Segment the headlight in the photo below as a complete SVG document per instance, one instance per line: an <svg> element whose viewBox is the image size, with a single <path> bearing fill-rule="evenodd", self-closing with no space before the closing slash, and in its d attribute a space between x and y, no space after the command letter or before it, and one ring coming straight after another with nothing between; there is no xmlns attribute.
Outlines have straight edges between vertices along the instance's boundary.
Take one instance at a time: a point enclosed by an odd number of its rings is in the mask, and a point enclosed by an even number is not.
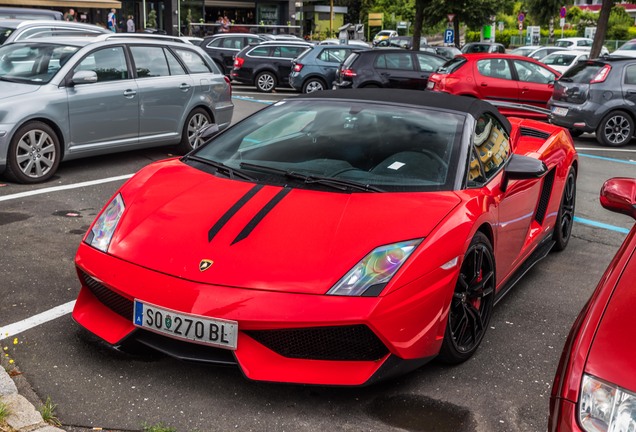
<svg viewBox="0 0 636 432"><path fill-rule="evenodd" d="M88 244L106 253L115 230L125 209L125 204L120 194L118 194L108 205L95 222L86 240Z"/></svg>
<svg viewBox="0 0 636 432"><path fill-rule="evenodd" d="M327 292L328 295L359 296L377 296L414 250L420 243L423 239L417 239L378 247L366 256Z"/></svg>
<svg viewBox="0 0 636 432"><path fill-rule="evenodd" d="M587 375L583 375L582 386L579 407L579 420L584 430L590 432L619 432L636 430L636 394L627 391L617 386L601 381L594 377Z"/></svg>

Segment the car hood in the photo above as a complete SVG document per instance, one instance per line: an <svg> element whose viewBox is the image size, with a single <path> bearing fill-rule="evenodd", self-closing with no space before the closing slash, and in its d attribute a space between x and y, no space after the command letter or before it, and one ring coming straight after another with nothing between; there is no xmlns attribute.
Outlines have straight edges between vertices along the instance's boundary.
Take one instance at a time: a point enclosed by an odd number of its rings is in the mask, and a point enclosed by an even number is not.
<svg viewBox="0 0 636 432"><path fill-rule="evenodd" d="M376 247L400 241L426 237L461 200L454 192L426 193L345 193L286 188L220 178L173 160L152 165L139 173L120 191L127 206L109 247L109 254L152 270L202 283L277 291L323 294L358 262ZM213 264L202 272L200 265L206 259Z"/></svg>
<svg viewBox="0 0 636 432"><path fill-rule="evenodd" d="M40 86L31 84L16 83L4 81L0 81L0 95L2 95L2 99L4 100L12 97L19 96L36 91L40 88Z"/></svg>
<svg viewBox="0 0 636 432"><path fill-rule="evenodd" d="M636 365L634 361L636 357L636 343L628 336L636 321L634 314L633 306L636 302L636 286L634 282L636 278L636 252L632 252L631 258L621 276L608 303L595 335L586 365L586 372L636 393Z"/></svg>

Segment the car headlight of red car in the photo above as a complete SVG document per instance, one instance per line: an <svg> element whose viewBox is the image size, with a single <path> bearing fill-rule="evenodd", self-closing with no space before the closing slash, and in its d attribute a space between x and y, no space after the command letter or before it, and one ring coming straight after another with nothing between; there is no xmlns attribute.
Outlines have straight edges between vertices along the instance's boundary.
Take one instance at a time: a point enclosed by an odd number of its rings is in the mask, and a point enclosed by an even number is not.
<svg viewBox="0 0 636 432"><path fill-rule="evenodd" d="M592 376L585 375L583 376L579 408L579 420L583 429L589 432L624 431L636 430L636 395L615 385L604 382Z"/></svg>
<svg viewBox="0 0 636 432"><path fill-rule="evenodd" d="M104 252L107 252L111 239L125 209L125 205L121 194L117 194L100 215L93 225L85 241L91 246Z"/></svg>
<svg viewBox="0 0 636 432"><path fill-rule="evenodd" d="M380 294L382 290L423 239L411 240L378 247L366 256L358 263L326 293L329 295L356 296L376 296Z"/></svg>

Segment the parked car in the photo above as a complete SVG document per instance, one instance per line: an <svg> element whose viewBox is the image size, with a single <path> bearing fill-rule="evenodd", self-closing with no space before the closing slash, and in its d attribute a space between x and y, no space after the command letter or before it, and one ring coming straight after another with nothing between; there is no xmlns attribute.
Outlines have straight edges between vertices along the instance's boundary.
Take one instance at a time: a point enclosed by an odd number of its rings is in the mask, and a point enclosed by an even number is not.
<svg viewBox="0 0 636 432"><path fill-rule="evenodd" d="M380 41L393 37L395 37L399 35L397 31L395 30L382 30L375 35L372 41L372 43L375 47Z"/></svg>
<svg viewBox="0 0 636 432"><path fill-rule="evenodd" d="M188 36L181 36L180 38L190 43L195 45L200 46L204 39L200 37Z"/></svg>
<svg viewBox="0 0 636 432"><path fill-rule="evenodd" d="M636 301L636 224L631 230L608 267L595 290L574 323L567 339L557 370L551 394L548 430L552 432L575 432L598 431L627 432L636 430L636 345L625 339L625 329L631 329L636 323L632 307ZM601 204L608 210L629 215L636 220L636 178L613 178L604 183L600 193Z"/></svg>
<svg viewBox="0 0 636 432"><path fill-rule="evenodd" d="M233 111L230 82L199 48L191 44L143 39L113 38L106 39L82 37L70 39L64 38L36 39L0 45L0 110L3 114L0 138L0 170L9 179L22 183L35 183L51 179L61 161L159 145L178 145L181 152L186 152L201 144L201 129L213 122L222 130L229 125Z"/></svg>
<svg viewBox="0 0 636 432"><path fill-rule="evenodd" d="M317 45L305 51L298 57L292 61L292 70L289 76L289 84L296 90L306 93L328 89L331 89L337 70L342 62L354 51L359 51L366 48L354 45Z"/></svg>
<svg viewBox="0 0 636 432"><path fill-rule="evenodd" d="M474 97L482 99L537 106L545 109L547 102L551 97L555 81L560 73L531 58L506 54L463 54L447 62L435 73L430 76L428 83L429 90ZM530 111L522 111L511 108L500 108L503 113L535 118L545 119L547 115Z"/></svg>
<svg viewBox="0 0 636 432"><path fill-rule="evenodd" d="M454 46L434 46L428 45L427 48L433 49L436 54L445 58L449 60L462 53L460 50Z"/></svg>
<svg viewBox="0 0 636 432"><path fill-rule="evenodd" d="M540 45L528 45L526 46L521 46L514 49L509 52L509 54L517 55L522 56L527 56L532 52L543 47Z"/></svg>
<svg viewBox="0 0 636 432"><path fill-rule="evenodd" d="M568 50L554 52L546 56L542 59L540 61L563 74L567 70L577 62L587 60L589 57L589 52Z"/></svg>
<svg viewBox="0 0 636 432"><path fill-rule="evenodd" d="M75 262L81 289L73 310L74 321L110 344L125 349L135 344L188 360L236 366L248 379L275 382L349 386L364 385L412 370L435 358L453 365L469 360L487 335L494 305L535 262L568 245L573 216L578 158L571 137L560 127L530 120L506 119L489 103L472 98L395 89L314 92L280 101L242 120L183 158L163 160L143 168L111 197L78 246Z"/></svg>
<svg viewBox="0 0 636 432"><path fill-rule="evenodd" d="M387 49L360 51L351 53L341 65L338 70L333 85L335 89L345 89L369 87L380 87L425 90L429 75L446 62L444 58L428 52L416 52L393 48L395 49Z"/></svg>
<svg viewBox="0 0 636 432"><path fill-rule="evenodd" d="M289 77L292 70L292 61L314 45L310 43L301 41L268 41L257 45L247 47L235 55L234 66L231 73L232 79L241 83L255 86L259 92L272 92L275 88L280 86L285 87L289 86Z"/></svg>
<svg viewBox="0 0 636 432"><path fill-rule="evenodd" d="M584 132L595 132L597 141L606 146L622 146L630 143L635 131L636 107L633 94L636 93L636 59L630 58L608 58L589 60L574 65L556 82L553 94L548 103L548 107L551 111L550 122L570 129L573 135L579 135Z"/></svg>
<svg viewBox="0 0 636 432"><path fill-rule="evenodd" d="M527 57L540 61L545 57L550 54L555 52L562 51L565 49L561 47L552 46L548 46L546 47L541 47L527 54Z"/></svg>
<svg viewBox="0 0 636 432"><path fill-rule="evenodd" d="M636 39L632 39L622 45L616 50L611 53L611 56L635 57L636 57Z"/></svg>
<svg viewBox="0 0 636 432"><path fill-rule="evenodd" d="M411 49L413 45L413 36L395 36L390 38L379 41L374 47L381 48L396 48ZM420 37L420 47L424 47L427 46L427 37Z"/></svg>
<svg viewBox="0 0 636 432"><path fill-rule="evenodd" d="M350 39L347 41L347 45L352 45L358 47L366 48L370 48L373 46L372 45L364 41L355 39ZM341 43L339 39L330 38L319 42L318 45L340 45Z"/></svg>
<svg viewBox="0 0 636 432"><path fill-rule="evenodd" d="M257 44L266 40L260 36L248 33L220 33L203 38L205 39L199 46L210 56L217 66L225 75L229 76L232 70L234 61L234 56L239 53L242 49L251 44Z"/></svg>
<svg viewBox="0 0 636 432"><path fill-rule="evenodd" d="M472 42L464 45L461 49L461 53L506 53L505 46L499 43L485 42Z"/></svg>
<svg viewBox="0 0 636 432"><path fill-rule="evenodd" d="M96 25L73 22L61 21L0 19L0 45L18 41L55 36L96 36L100 34L112 34L112 32Z"/></svg>
<svg viewBox="0 0 636 432"><path fill-rule="evenodd" d="M63 20L63 13L58 11L47 9L40 9L20 7L12 7L0 6L0 19L9 19L32 20L56 20L60 21Z"/></svg>
<svg viewBox="0 0 636 432"><path fill-rule="evenodd" d="M557 47L582 51L590 51L593 43L593 39L580 37L571 37L567 38L556 39L555 46ZM601 51L601 55L605 55L609 54L608 49L604 46L602 46Z"/></svg>
<svg viewBox="0 0 636 432"><path fill-rule="evenodd" d="M266 41L289 41L287 40L296 41L304 41L304 39L298 36L290 34L280 34L262 33L258 33L258 35Z"/></svg>

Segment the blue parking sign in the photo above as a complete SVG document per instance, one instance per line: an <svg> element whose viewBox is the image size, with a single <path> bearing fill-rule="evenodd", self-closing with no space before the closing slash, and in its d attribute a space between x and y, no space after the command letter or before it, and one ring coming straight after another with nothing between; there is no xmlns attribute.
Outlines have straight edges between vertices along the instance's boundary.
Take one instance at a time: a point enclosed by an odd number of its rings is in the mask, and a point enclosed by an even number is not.
<svg viewBox="0 0 636 432"><path fill-rule="evenodd" d="M444 43L447 44L453 44L454 42L454 29L449 28L445 30L444 35Z"/></svg>

